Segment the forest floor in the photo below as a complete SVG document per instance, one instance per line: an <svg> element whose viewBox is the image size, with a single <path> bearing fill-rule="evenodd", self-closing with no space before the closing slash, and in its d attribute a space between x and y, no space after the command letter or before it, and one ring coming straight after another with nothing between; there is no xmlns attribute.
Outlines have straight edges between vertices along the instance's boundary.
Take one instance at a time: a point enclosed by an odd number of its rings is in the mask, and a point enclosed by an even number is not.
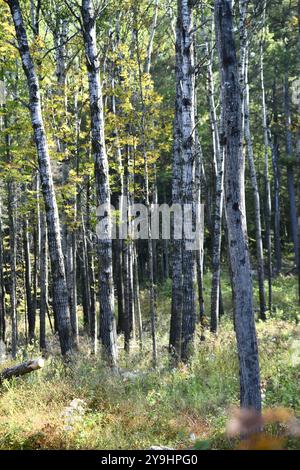
<svg viewBox="0 0 300 470"><path fill-rule="evenodd" d="M120 342L120 360L121 374L114 374L104 366L99 358L91 355L82 337L80 350L71 366L66 369L58 355L49 355L44 368L25 377L4 382L0 387L0 449L146 449L152 446L166 446L177 449L197 448L202 449L220 449L233 448L237 445L236 441L226 436L225 428L233 406L238 406L239 384L235 339L232 323L230 290L225 278L222 285L224 303L226 315L222 318L219 336L214 338L207 330L203 343L199 341L200 331L197 335L194 358L189 366L182 365L177 370L170 368L167 353L170 304L170 282L160 288L158 297L159 347L159 366L156 371L151 369L151 339L147 339L142 354L134 344L129 359L124 354ZM257 322L264 408L288 408L300 417L300 329L298 325L300 310L297 304L297 290L296 279L292 276L279 276L274 282L274 315L265 322ZM33 346L20 352L16 362L22 362L25 358L39 356L37 347ZM294 438L284 442L284 447L300 449L300 440ZM281 424L271 426L269 432L275 437L284 431ZM209 298L209 275L205 280L207 297ZM147 303L144 295L143 308L146 316ZM0 369L6 367L11 361L2 362ZM55 340L50 345L55 353Z"/></svg>

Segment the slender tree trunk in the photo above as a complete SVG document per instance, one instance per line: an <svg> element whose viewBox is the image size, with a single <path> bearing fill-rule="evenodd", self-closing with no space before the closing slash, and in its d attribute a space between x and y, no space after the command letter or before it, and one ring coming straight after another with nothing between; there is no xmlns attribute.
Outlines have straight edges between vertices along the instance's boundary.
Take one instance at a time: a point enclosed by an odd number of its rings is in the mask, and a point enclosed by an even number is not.
<svg viewBox="0 0 300 470"><path fill-rule="evenodd" d="M82 263L80 264L81 280L83 303L84 322L84 326L87 332L91 335L91 295L89 267L88 257L87 250L87 244L86 235L85 222L82 214Z"/></svg>
<svg viewBox="0 0 300 470"><path fill-rule="evenodd" d="M116 278L117 297L118 301L118 314L117 333L120 334L124 332L124 318L125 314L124 295L124 290L123 267L123 256L122 256L124 248L124 241L120 239L117 240L118 247L116 253L116 270L115 268Z"/></svg>
<svg viewBox="0 0 300 470"><path fill-rule="evenodd" d="M123 267L123 262L124 240L120 237L115 242L116 249L115 254L115 269L114 267L115 282L117 291L118 313L117 333L121 333L124 332L124 321L125 313L124 292ZM120 227L122 229L124 223L123 218L123 206L125 198L124 191L124 173L122 157L122 152L120 144L119 133L117 125L114 130L116 151L115 152L118 169L118 173L120 197L119 201ZM112 99L112 109L113 115L117 118L119 114L119 110L117 106L118 102L117 100L115 86L116 80L118 80L118 85L121 86L120 73L121 71L115 62L112 65L111 77ZM116 43L118 47L120 42L119 23L119 15L116 22ZM115 44L113 44L113 52L115 52Z"/></svg>
<svg viewBox="0 0 300 470"><path fill-rule="evenodd" d="M62 252L58 212L57 207L53 183L49 155L41 110L39 84L29 49L28 41L18 0L6 0L10 8L13 19L23 67L28 83L30 104L31 119L38 156L39 169L42 189L45 205L47 221L48 239L49 248L51 263L53 294L53 308L55 316L57 320L61 350L64 356L72 350L72 341L67 288L63 256Z"/></svg>
<svg viewBox="0 0 300 470"><path fill-rule="evenodd" d="M32 306L34 318L36 318L36 314L38 298L39 276L39 267L40 259L39 261L41 245L40 220L40 196L39 192L40 190L39 175L37 171L34 176L34 188L36 192L36 212L33 217L33 226L34 224L33 233L33 253L34 257L33 268L33 291Z"/></svg>
<svg viewBox="0 0 300 470"><path fill-rule="evenodd" d="M12 356L15 360L17 352L18 333L17 316L17 300L16 295L17 281L16 266L17 258L16 260L17 252L16 227L16 206L17 208L16 195L17 189L16 182L11 178L9 178L7 184L7 201L8 215L9 237L9 254L10 276L10 307L11 329L11 348ZM8 118L6 113L4 120L6 132L5 138L6 158L8 163L12 163L11 148L11 137L8 131Z"/></svg>
<svg viewBox="0 0 300 470"><path fill-rule="evenodd" d="M284 90L284 105L285 109L286 129L286 141L287 167L287 178L289 199L290 209L290 222L292 238L294 250L295 260L296 266L298 262L298 245L297 222L296 197L295 191L294 178L293 153L292 130L290 99L289 92L288 72L287 70L285 75Z"/></svg>
<svg viewBox="0 0 300 470"><path fill-rule="evenodd" d="M240 370L240 399L242 407L261 410L260 379L257 343L253 310L252 283L247 234L244 185L244 161L242 149L242 133L241 94L239 82L235 40L233 30L232 5L231 0L215 0L216 39L219 56L222 92L222 103L224 115L224 135L221 135L221 144L226 147L225 192L229 250L232 275L233 299L237 342Z"/></svg>
<svg viewBox="0 0 300 470"><path fill-rule="evenodd" d="M130 345L130 341L133 333L134 305L133 278L133 255L131 221L131 212L130 208L132 202L130 186L131 182L130 169L130 151L129 146L127 146L126 157L124 167L124 197L127 203L128 213L128 219L127 224L128 236L123 245L123 270L124 292L124 347L126 352L129 353Z"/></svg>
<svg viewBox="0 0 300 470"><path fill-rule="evenodd" d="M146 73L150 73L152 54L154 38L157 25L158 12L159 0L155 0L153 18L150 30L150 35L148 44L147 49L147 56L146 60L145 71Z"/></svg>
<svg viewBox="0 0 300 470"><path fill-rule="evenodd" d="M260 307L260 318L265 321L266 317L266 305L264 281L264 260L262 234L261 220L260 197L255 164L250 121L250 96L248 77L248 70L249 48L247 28L246 24L247 14L247 0L240 0L240 27L241 49L241 57L243 57L243 62L240 66L240 82L242 94L242 105L244 121L244 132L248 158L251 184L253 193L254 208L255 214L256 246L258 283Z"/></svg>
<svg viewBox="0 0 300 470"><path fill-rule="evenodd" d="M28 335L29 343L32 343L34 341L35 333L35 313L33 309L32 288L31 262L30 257L30 247L28 229L28 219L26 213L23 223L23 247L25 263L25 279L26 301L27 308L28 328Z"/></svg>
<svg viewBox="0 0 300 470"><path fill-rule="evenodd" d="M298 185L297 183L298 203L297 209L298 235L298 261L297 265L298 271L298 300L300 305L300 248L299 250L300 242L300 126L298 121L297 140L297 177ZM300 76L300 0L298 0L298 80ZM300 115L300 93L298 90L298 115Z"/></svg>
<svg viewBox="0 0 300 470"><path fill-rule="evenodd" d="M108 223L108 230L107 237L103 237L99 239L97 245L100 264L100 336L104 351L110 363L114 366L117 364L117 355L116 332L114 313L114 300L112 266L111 214L110 211L110 193L108 163L105 145L104 130L103 104L102 99L102 89L100 79L100 67L98 56L96 38L96 19L91 0L82 0L83 35L85 47L86 63L88 74L90 102L91 127L92 149L94 160L94 165L96 185L97 205L104 207L105 205L106 214L99 217L100 225L105 217Z"/></svg>
<svg viewBox="0 0 300 470"><path fill-rule="evenodd" d="M146 138L146 109L144 97L142 78L141 59L140 54L138 33L138 29L136 27L135 32L138 67L139 89L142 108L141 127L141 134L144 169L145 202L147 210L148 224L147 222L148 230L148 238L147 242L149 271L149 291L151 328L152 344L152 359L153 367L157 367L157 356L156 333L156 289L154 275L154 264L153 247L151 231L150 214L150 202L149 179L149 171L148 156Z"/></svg>
<svg viewBox="0 0 300 470"><path fill-rule="evenodd" d="M274 180L274 240L275 262L275 273L278 274L280 273L282 265L281 242L281 225L280 202L280 179L279 156L279 138L278 119L278 115L276 99L276 82L274 82L273 89L273 114L274 128L272 132L273 133L272 154L272 161Z"/></svg>
<svg viewBox="0 0 300 470"><path fill-rule="evenodd" d="M40 218L41 225L40 226L40 235L41 239L40 256L40 320L40 348L42 351L47 349L46 340L46 316L48 300L48 260L47 239L46 220L44 212L42 212Z"/></svg>
<svg viewBox="0 0 300 470"><path fill-rule="evenodd" d="M182 109L181 98L181 87L182 69L181 65L182 61L182 44L180 22L178 14L176 29L176 88L175 111L173 127L173 149L172 204L181 204L181 180L182 156L181 143L182 139L181 118ZM175 363L180 360L181 352L181 334L182 312L182 239L177 240L173 235L172 244L172 292L171 315L170 327L169 350Z"/></svg>
<svg viewBox="0 0 300 470"><path fill-rule="evenodd" d="M78 331L77 304L76 283L76 262L75 258L76 254L74 242L76 237L70 226L70 222L68 214L63 210L61 215L62 225L62 238L67 286L70 314L70 320L74 346L77 348L79 340ZM56 62L57 94L60 100L61 112L58 118L58 129L64 125L68 125L67 118L68 105L66 88L67 84L66 44L68 33L68 19L62 18L58 7L56 11L56 22L54 32L54 38ZM66 155L67 145L63 138L59 137L57 140L57 149L63 159L61 181L63 185L68 183L70 168L70 163ZM76 196L74 199L67 197L66 202L66 206L72 206L76 209Z"/></svg>
<svg viewBox="0 0 300 470"><path fill-rule="evenodd" d="M208 99L213 142L214 155L215 191L213 232L212 251L212 274L211 297L211 321L210 328L213 333L218 333L219 314L220 294L221 253L222 227L223 199L224 175L224 154L220 149L218 120L215 103L215 89L212 69L214 56L214 46L212 40L210 45L207 37L206 42L206 49L209 59L207 70ZM213 35L213 22L212 20L211 34Z"/></svg>
<svg viewBox="0 0 300 470"><path fill-rule="evenodd" d="M249 166L250 176L253 194L255 217L256 241L257 269L259 294L260 308L260 317L262 320L266 320L266 305L264 281L264 259L263 250L262 231L261 222L260 199L256 170L255 165L250 122L249 90L248 77L248 53L247 56L245 94L245 136Z"/></svg>
<svg viewBox="0 0 300 470"><path fill-rule="evenodd" d="M162 242L162 268L163 278L164 280L169 279L170 275L169 268L169 240L165 239ZM164 203L167 204L167 200L166 196L165 187L164 189Z"/></svg>
<svg viewBox="0 0 300 470"><path fill-rule="evenodd" d="M88 330L92 343L92 351L95 355L97 351L97 326L96 303L95 283L95 279L94 256L91 248L87 247L89 242L87 237L87 233L83 215L82 217L82 241L83 249L82 247L83 259L83 268L82 272L83 276L83 285L85 304L85 312L86 318L85 325ZM89 212L87 209L87 215Z"/></svg>
<svg viewBox="0 0 300 470"><path fill-rule="evenodd" d="M6 322L6 311L5 296L4 275L3 270L4 260L3 243L3 239L2 216L2 201L0 195L0 341L5 342Z"/></svg>
<svg viewBox="0 0 300 470"><path fill-rule="evenodd" d="M195 88L193 40L193 18L191 2L188 0L178 0L179 26L181 28L182 48L182 115L181 113L182 122L182 202L185 208L189 207L191 215L190 220L184 220L184 227L192 229L195 215L194 190L195 164L195 113L194 108ZM188 360L193 344L196 320L195 299L195 252L189 248L189 244L193 242L184 229L182 259L182 335L181 358L184 362Z"/></svg>
<svg viewBox="0 0 300 470"><path fill-rule="evenodd" d="M140 291L139 282L138 263L137 256L136 247L137 246L133 245L133 253L134 261L133 259L134 267L134 293L135 307L137 322L138 335L140 351L141 350L143 349L143 334L142 315L140 301Z"/></svg>
<svg viewBox="0 0 300 470"><path fill-rule="evenodd" d="M97 349L97 314L96 301L97 299L96 290L95 257L95 248L93 240L89 237L89 233L91 233L91 228L90 223L91 219L90 188L90 178L88 178L87 186L86 199L86 229L84 227L85 241L86 258L87 280L86 287L89 291L87 298L90 303L89 314L89 331L92 341L93 351L96 355Z"/></svg>
<svg viewBox="0 0 300 470"><path fill-rule="evenodd" d="M203 238L200 241L200 245L199 250L196 251L196 259L197 281L198 294L199 312L199 318L201 330L201 335L200 337L202 341L205 339L204 334L205 325L204 308L204 298L203 275L204 256L203 245ZM196 197L195 197L199 210L201 206L201 169L203 157L202 153L202 149L197 130L196 131L196 156L195 181L196 191L195 189ZM202 218L203 228L203 236L204 238L204 221ZM194 100L197 104L197 95ZM198 119L196 114L195 121L197 122ZM205 216L202 213L201 216Z"/></svg>
<svg viewBox="0 0 300 470"><path fill-rule="evenodd" d="M264 45L265 27L266 5L266 0L264 0L263 7L263 35L260 46L260 75L261 81L262 103L262 120L264 136L264 179L265 201L265 213L266 235L267 261L268 285L268 307L270 314L272 310L272 268L271 223L271 195L269 171L269 133L267 119L267 114L265 90L264 77Z"/></svg>
<svg viewBox="0 0 300 470"><path fill-rule="evenodd" d="M9 237L10 259L10 306L11 328L11 344L12 356L14 360L16 358L17 350L17 310L16 287L16 252L17 250L16 243L16 187L14 181L10 180L7 185L8 195L8 206L9 228Z"/></svg>

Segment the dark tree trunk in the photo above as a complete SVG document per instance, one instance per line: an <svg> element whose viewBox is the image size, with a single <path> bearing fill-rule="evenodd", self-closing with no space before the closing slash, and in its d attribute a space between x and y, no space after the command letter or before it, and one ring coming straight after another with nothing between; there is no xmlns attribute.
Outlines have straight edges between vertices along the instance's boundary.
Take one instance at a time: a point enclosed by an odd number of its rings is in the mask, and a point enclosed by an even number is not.
<svg viewBox="0 0 300 470"><path fill-rule="evenodd" d="M40 347L41 351L46 350L46 317L48 298L48 262L47 239L47 235L45 214L42 212L40 216L40 223L41 221L40 230L41 243L40 252Z"/></svg>
<svg viewBox="0 0 300 470"><path fill-rule="evenodd" d="M16 241L16 186L14 182L10 180L7 185L8 193L8 205L9 227L9 237L10 259L10 306L11 328L11 346L12 356L15 360L17 352L17 310L16 287L16 254L17 250Z"/></svg>
<svg viewBox="0 0 300 470"><path fill-rule="evenodd" d="M40 206L39 183L39 175L37 171L34 176L34 188L36 192L36 212L33 218L33 254L34 258L33 267L33 280L32 282L33 286L32 308L34 317L36 317L38 288L39 284L39 270L41 242L40 213Z"/></svg>
<svg viewBox="0 0 300 470"><path fill-rule="evenodd" d="M0 341L5 342L6 322L6 313L5 292L4 277L3 268L4 262L3 239L4 233L3 235L2 222L2 201L0 196Z"/></svg>
<svg viewBox="0 0 300 470"><path fill-rule="evenodd" d="M181 204L181 168L182 162L181 141L182 137L181 120L182 107L181 98L182 56L182 46L180 22L178 15L176 29L176 88L175 113L173 127L173 153L172 200L173 204ZM176 240L173 235L172 244L172 292L171 315L170 328L169 351L176 363L180 359L181 351L181 333L182 311L182 239Z"/></svg>
<svg viewBox="0 0 300 470"><path fill-rule="evenodd" d="M23 225L23 247L25 262L25 279L26 301L27 308L28 328L28 335L29 343L32 343L34 341L35 333L35 313L33 309L32 288L31 264L30 255L30 247L28 229L28 224L27 213L24 220Z"/></svg>
<svg viewBox="0 0 300 470"><path fill-rule="evenodd" d="M281 240L281 225L280 202L280 186L279 147L279 136L278 119L278 115L276 97L276 82L274 82L273 89L273 115L274 127L272 132L273 136L272 151L272 161L274 180L274 241L275 259L274 274L280 274L282 265Z"/></svg>
<svg viewBox="0 0 300 470"><path fill-rule="evenodd" d="M297 262L298 274L298 299L300 305L300 248L299 250L300 244L300 125L298 120L297 139L297 180L298 182L297 187L298 203L297 207L298 227L298 234L297 232L298 240L298 258ZM298 58L298 80L300 75L300 0L298 0ZM300 97L298 91L298 117L300 114Z"/></svg>
<svg viewBox="0 0 300 470"><path fill-rule="evenodd" d="M293 245L294 249L295 263L297 266L298 262L298 248L297 217L296 200L296 196L294 176L293 153L292 128L290 99L289 92L288 71L286 71L284 86L284 105L285 109L286 129L286 143L287 165L287 179L289 199L290 209L290 223Z"/></svg>
<svg viewBox="0 0 300 470"><path fill-rule="evenodd" d="M44 366L44 360L41 358L37 360L31 360L10 368L4 369L0 374L0 385L3 380L7 380L13 377L17 377L22 376L33 371L40 369Z"/></svg>
<svg viewBox="0 0 300 470"><path fill-rule="evenodd" d="M238 353L240 370L240 399L242 407L261 410L260 379L257 343L253 310L252 283L247 234L244 186L244 161L242 147L242 124L241 101L235 40L233 30L232 5L231 0L215 0L216 39L219 56L222 92L222 101L224 116L224 135L221 135L221 144L226 147L225 189L226 211L230 260L232 276L233 299Z"/></svg>

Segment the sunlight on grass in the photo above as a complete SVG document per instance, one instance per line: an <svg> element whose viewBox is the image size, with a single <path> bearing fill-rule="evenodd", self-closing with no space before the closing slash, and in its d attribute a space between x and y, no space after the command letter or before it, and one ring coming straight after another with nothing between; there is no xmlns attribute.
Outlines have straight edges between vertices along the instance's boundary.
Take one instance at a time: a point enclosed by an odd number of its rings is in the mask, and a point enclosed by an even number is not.
<svg viewBox="0 0 300 470"><path fill-rule="evenodd" d="M159 344L159 368L155 370L149 369L151 358L151 341L148 333L142 353L135 344L129 360L122 349L122 342L120 338L120 374L112 374L97 357L92 356L84 345L70 368L66 369L58 357L47 358L45 368L24 378L4 382L0 389L0 449L42 449L46 448L81 449L130 449L149 448L152 444L183 448L193 447L191 436L211 448L230 448L233 444L224 434L230 407L238 405L239 381L235 339L231 318L229 284L223 281L223 293L226 316L222 318L220 335L216 337L206 331L206 342L201 342L197 331L194 358L189 366L182 365L177 369L170 369L167 355L170 302L169 297L170 283L166 283L159 292L158 300ZM295 345L299 344L300 332L296 321L299 309L295 301L296 295L295 278L281 277L274 282L275 318L257 324L257 329L260 353L263 407L283 406L292 409L300 415L300 361L295 361ZM83 407L80 413L71 405L74 399L82 400ZM147 320L147 300L143 299L143 315ZM209 280L205 279L206 297L209 293ZM280 307L285 304L290 306L283 311ZM127 376L124 371L132 373ZM39 353L33 350L32 355Z"/></svg>

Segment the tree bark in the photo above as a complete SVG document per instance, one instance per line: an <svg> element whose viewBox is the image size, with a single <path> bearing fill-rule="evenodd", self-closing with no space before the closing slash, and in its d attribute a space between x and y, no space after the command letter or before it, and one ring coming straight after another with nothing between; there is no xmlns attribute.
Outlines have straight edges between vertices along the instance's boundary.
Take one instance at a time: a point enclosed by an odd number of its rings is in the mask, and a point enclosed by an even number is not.
<svg viewBox="0 0 300 470"><path fill-rule="evenodd" d="M213 142L214 156L214 162L215 192L213 229L212 252L212 274L211 297L211 321L210 328L213 333L218 333L219 316L220 290L221 258L222 224L223 202L224 176L224 163L225 165L224 153L220 146L218 121L215 103L215 90L212 65L213 65L214 49L213 40L206 39L206 52L208 56L207 76L208 98L211 125ZM213 35L213 22L212 20L211 31L211 35Z"/></svg>
<svg viewBox="0 0 300 470"><path fill-rule="evenodd" d="M260 318L265 321L266 317L266 305L264 281L264 260L262 234L261 220L260 197L255 164L250 121L250 96L248 76L249 46L246 22L247 16L247 0L240 0L240 21L241 55L243 58L243 64L240 65L240 81L242 96L244 123L244 131L249 167L251 183L253 194L255 217L256 243L257 268L260 308Z"/></svg>
<svg viewBox="0 0 300 470"><path fill-rule="evenodd" d="M172 179L172 204L181 204L181 184L182 152L181 147L182 135L181 120L182 106L181 102L182 98L181 93L182 65L182 44L180 23L178 14L176 26L176 42L175 46L176 58L175 72L176 76L176 87L175 110L173 128L173 148ZM173 236L172 243L172 292L169 349L172 359L176 362L180 361L181 351L182 297L182 239L177 240Z"/></svg>
<svg viewBox="0 0 300 470"><path fill-rule="evenodd" d="M190 0L178 0L179 26L181 28L182 48L182 78L181 82L182 88L182 112L181 116L182 120L182 202L184 207L190 207L192 212L192 220L195 216L194 191L195 163L195 112L194 108L195 88L194 65L193 38L193 19L192 6ZM182 263L182 332L181 359L187 361L191 352L193 344L196 320L195 299L195 251L191 250L188 245L192 242L184 230L183 240ZM184 226L187 227L190 221L184 220Z"/></svg>
<svg viewBox="0 0 300 470"><path fill-rule="evenodd" d="M40 358L36 360L31 360L10 368L4 369L0 374L0 384L5 380L11 379L13 377L17 377L22 376L33 371L43 368L44 364L44 359Z"/></svg>
<svg viewBox="0 0 300 470"><path fill-rule="evenodd" d="M138 66L139 89L142 108L141 125L141 136L144 170L145 203L147 210L148 239L147 241L149 282L150 317L151 321L152 351L152 362L154 369L157 365L157 354L156 331L156 317L157 313L156 306L156 289L154 275L154 261L152 237L151 232L150 209L149 173L149 169L146 136L146 109L143 88L140 49L138 34L138 30L136 27L135 31L136 47Z"/></svg>
<svg viewBox="0 0 300 470"><path fill-rule="evenodd" d="M40 254L40 318L40 347L41 351L46 350L46 317L48 298L48 261L47 238L46 221L44 212L42 212L40 218L41 223L40 230L41 243Z"/></svg>
<svg viewBox="0 0 300 470"><path fill-rule="evenodd" d="M27 306L28 328L28 335L29 343L32 343L34 341L35 331L35 313L33 309L32 288L31 262L30 257L30 247L28 229L28 224L27 213L23 223L23 247L25 262L25 279L26 301Z"/></svg>
<svg viewBox="0 0 300 470"><path fill-rule="evenodd" d="M5 290L3 270L4 259L3 244L3 240L2 217L2 201L0 195L0 341L5 342L6 322L6 313L5 294Z"/></svg>
<svg viewBox="0 0 300 470"><path fill-rule="evenodd" d="M294 179L294 167L292 158L293 156L293 149L292 132L291 125L292 127L291 115L290 98L289 93L288 70L286 70L284 85L284 100L285 116L286 138L287 169L287 178L289 199L290 209L290 223L293 245L294 249L295 263L296 267L298 263L298 244L297 221L296 196L295 190Z"/></svg>
<svg viewBox="0 0 300 470"><path fill-rule="evenodd" d="M273 115L274 127L272 131L273 136L272 149L272 161L274 180L274 204L273 202L274 210L274 239L275 261L275 274L279 274L281 271L282 263L281 240L281 225L280 202L280 180L279 155L279 137L278 116L276 96L277 91L276 88L276 81L274 81L273 88ZM276 70L275 75L276 77Z"/></svg>
<svg viewBox="0 0 300 470"><path fill-rule="evenodd" d="M102 94L102 90L100 78L100 67L98 56L96 38L96 19L92 1L90 0L83 0L81 9L83 25L83 34L85 49L89 86L91 127L92 151L94 158L94 169L96 185L97 204L101 206L105 205L106 209L108 225L108 230L107 237L98 240L97 246L100 263L100 336L104 352L112 366L116 366L117 360L116 328L114 314L114 300L112 266L111 214L110 213L110 192L108 163L105 144L104 131L104 124ZM101 224L101 220L105 216L101 216L99 221Z"/></svg>
<svg viewBox="0 0 300 470"><path fill-rule="evenodd" d="M267 259L268 289L268 308L270 314L272 310L272 262L271 229L271 195L269 171L269 132L267 120L267 112L265 91L264 70L264 51L266 6L266 0L264 0L263 7L263 28L262 37L260 45L260 70L262 105L262 119L264 138L264 179L265 201L265 215L266 237ZM264 319L265 315L261 318Z"/></svg>
<svg viewBox="0 0 300 470"><path fill-rule="evenodd" d="M297 218L298 226L297 224L298 232L298 259L297 263L298 273L298 300L300 305L300 248L299 250L300 242L300 126L298 121L297 138L297 182L298 180L297 189L298 199L297 214ZM298 80L300 76L300 0L298 0L298 10L297 14L298 18ZM298 92L298 117L300 114L300 92Z"/></svg>
<svg viewBox="0 0 300 470"><path fill-rule="evenodd" d="M260 379L257 342L253 310L252 283L247 234L244 185L244 161L242 149L242 133L241 92L239 82L235 40L233 30L232 5L231 0L215 0L215 9L216 37L219 57L222 93L222 103L224 115L224 133L221 137L221 143L226 149L225 188L226 212L230 261L232 276L233 300L237 343L240 371L240 398L241 406L247 408L253 408L260 412L261 408Z"/></svg>
<svg viewBox="0 0 300 470"><path fill-rule="evenodd" d="M157 25L158 12L159 0L155 0L153 18L150 30L150 35L148 44L147 49L147 55L145 68L145 72L149 74L150 72L151 63L153 46L154 38Z"/></svg>
<svg viewBox="0 0 300 470"><path fill-rule="evenodd" d="M27 36L19 3L19 0L6 0L10 8L14 24L21 58L23 67L27 80L29 90L30 110L35 143L37 148L39 169L41 181L41 186L45 204L47 223L49 251L50 253L53 290L53 308L58 327L61 351L64 356L72 351L72 341L68 300L68 296L63 256L62 252L59 221L58 211L54 189L48 149L42 116L38 78L37 77L31 56L28 43Z"/></svg>
<svg viewBox="0 0 300 470"><path fill-rule="evenodd" d="M16 256L17 252L16 241L16 193L16 186L14 182L10 180L7 185L8 193L8 205L9 227L9 237L10 259L10 306L11 328L11 346L12 356L15 360L17 352L17 310L16 287Z"/></svg>

